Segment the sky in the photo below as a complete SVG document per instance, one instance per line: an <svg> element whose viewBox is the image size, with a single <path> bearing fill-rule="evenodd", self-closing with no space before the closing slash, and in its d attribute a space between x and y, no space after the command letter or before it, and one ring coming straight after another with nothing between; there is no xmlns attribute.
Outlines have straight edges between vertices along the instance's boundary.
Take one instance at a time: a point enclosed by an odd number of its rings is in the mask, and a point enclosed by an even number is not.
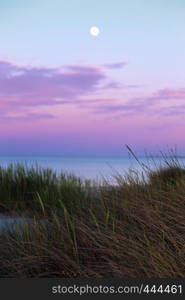
<svg viewBox="0 0 185 300"><path fill-rule="evenodd" d="M185 78L184 74L185 64L185 2L181 0L100 0L32 0L28 1L20 0L0 0L0 155L124 155L126 143L138 154L142 154L145 150L152 153L169 148L177 147L179 153L184 153L185 147L184 133L185 123ZM100 29L100 33L97 37L90 34L91 26L96 26Z"/></svg>

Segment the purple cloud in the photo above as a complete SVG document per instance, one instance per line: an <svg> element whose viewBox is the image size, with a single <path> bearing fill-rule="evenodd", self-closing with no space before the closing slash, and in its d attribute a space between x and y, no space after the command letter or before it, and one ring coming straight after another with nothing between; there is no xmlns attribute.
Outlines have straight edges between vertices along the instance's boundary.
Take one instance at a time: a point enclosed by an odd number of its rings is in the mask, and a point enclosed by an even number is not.
<svg viewBox="0 0 185 300"><path fill-rule="evenodd" d="M120 105L120 99L112 99L107 103L108 99L105 101L100 101L100 99L91 103L87 103L81 106L83 108L87 108L91 109L91 112L95 114L111 115L118 116L122 116L135 115L135 114L139 115L143 114L147 115L170 116L181 115L185 113L185 106L181 105L175 106L170 106L170 105L162 107L159 106L160 103L167 103L165 102L161 102L163 100L170 99L168 100L185 99L185 88L178 89L162 89L151 95L152 96L144 97L132 98L126 102Z"/></svg>
<svg viewBox="0 0 185 300"><path fill-rule="evenodd" d="M132 114L159 115L167 116L184 115L185 113L185 105L179 105L173 106L168 104L168 106L158 107L162 100L185 100L185 88L180 88L178 89L163 89L159 90L151 95L151 96L139 98L133 98L129 100L123 104L117 104L113 103L109 104L104 103L94 106L93 112L99 114L110 114L119 115L123 116Z"/></svg>
<svg viewBox="0 0 185 300"><path fill-rule="evenodd" d="M116 103L104 104L96 105L93 110L94 113L97 114L118 114L125 115L139 113L143 113L146 109L146 103L142 101L136 101L131 100L126 103L122 104L114 104Z"/></svg>
<svg viewBox="0 0 185 300"><path fill-rule="evenodd" d="M127 65L127 62L117 62L119 63L114 63L106 64L102 65L106 68L111 69L121 69Z"/></svg>
<svg viewBox="0 0 185 300"><path fill-rule="evenodd" d="M38 118L53 118L53 114L36 114L31 111L31 107L44 105L48 106L59 105L65 105L69 104L76 105L83 109L87 109L96 114L120 114L125 115L138 113L139 114L158 114L169 115L182 114L180 107L166 107L163 111L159 111L158 100L168 100L185 99L185 88L173 89L163 89L159 90L148 97L130 99L127 103L120 104L121 99L111 99L104 97L99 97L95 98L96 92L102 90L117 89L127 87L136 87L135 85L127 86L121 86L116 82L108 80L103 68L96 66L67 65L60 68L32 67L20 66L4 61L0 61L0 102L1 118L20 118L25 116L31 119ZM127 64L124 61L119 63L109 64L105 65L107 68L118 69ZM92 99L88 99L90 95Z"/></svg>
<svg viewBox="0 0 185 300"><path fill-rule="evenodd" d="M151 99L156 100L160 100L164 99L168 100L179 99L184 99L185 101L185 88L174 89L170 89L167 88L163 89L162 89L153 94L153 96L151 96Z"/></svg>
<svg viewBox="0 0 185 300"><path fill-rule="evenodd" d="M20 113L14 114L4 113L0 113L0 118L6 121L7 119L8 123L11 119L13 121L17 120L30 121L41 119L51 119L55 118L55 116L51 114L41 113Z"/></svg>
<svg viewBox="0 0 185 300"><path fill-rule="evenodd" d="M102 68L95 66L87 66L73 65L69 65L64 67L67 68L65 69L71 70L75 72L78 72L88 74L100 72L102 72Z"/></svg>
<svg viewBox="0 0 185 300"><path fill-rule="evenodd" d="M67 67L68 70L62 72L61 69L51 68L20 67L8 62L0 61L0 95L1 99L6 98L6 104L8 97L8 102L12 105L22 104L22 106L35 105L51 105L59 102L59 99L64 100L78 99L80 97L86 94L94 92L102 80L103 80L107 77L100 68L86 67L75 66Z"/></svg>
<svg viewBox="0 0 185 300"><path fill-rule="evenodd" d="M185 115L185 105L179 105L177 106L172 106L167 109L163 110L163 115L170 116L172 116Z"/></svg>
<svg viewBox="0 0 185 300"><path fill-rule="evenodd" d="M76 105L81 108L88 109L94 109L98 103L103 107L98 109L103 112L109 111L109 108L103 105L111 105L108 98L100 97L95 98L93 95L102 90L117 89L124 87L117 82L108 80L108 83L106 83L108 79L103 68L98 66L66 65L59 68L38 67L26 66L20 66L4 61L0 61L0 101L1 117L5 119L8 118L21 118L25 115L31 118L52 118L52 115L44 114L32 114L31 109L29 114L28 108L39 106L70 105ZM123 62L111 64L106 65L107 68L116 69L122 68L127 63ZM113 106L112 111L116 112L118 110ZM114 99L114 103L118 100ZM90 95L92 98L88 99Z"/></svg>
<svg viewBox="0 0 185 300"><path fill-rule="evenodd" d="M106 75L104 73L103 68L90 66L81 66L77 65L65 66L62 68L53 68L41 67L39 68L27 66L18 66L9 62L4 61L0 61L0 103L1 119L24 119L47 118L53 118L53 115L49 114L33 114L31 107L41 106L68 105L66 104L80 105L83 101L83 96L93 95L93 93L97 91L102 82L106 79Z"/></svg>
<svg viewBox="0 0 185 300"><path fill-rule="evenodd" d="M119 89L123 88L122 87L120 83L112 81L113 82L110 82L104 86L100 88L105 89L117 89L115 90Z"/></svg>

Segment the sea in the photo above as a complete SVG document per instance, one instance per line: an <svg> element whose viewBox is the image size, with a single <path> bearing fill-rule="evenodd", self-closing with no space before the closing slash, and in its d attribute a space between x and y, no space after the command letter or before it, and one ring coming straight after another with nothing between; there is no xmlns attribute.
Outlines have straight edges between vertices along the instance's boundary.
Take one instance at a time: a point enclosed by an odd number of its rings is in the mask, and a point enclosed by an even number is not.
<svg viewBox="0 0 185 300"><path fill-rule="evenodd" d="M134 173L136 171L140 173L144 172L148 168L152 170L156 169L160 166L166 166L171 160L170 158L154 157L139 157L136 159L135 157L105 156L43 156L23 156L0 156L0 166L5 167L12 163L16 163L25 164L31 166L37 165L42 167L49 168L58 173L64 173L73 174L83 179L88 179L98 181L114 181L115 176L123 176L130 172ZM178 157L178 163L183 166L185 166L185 157Z"/></svg>

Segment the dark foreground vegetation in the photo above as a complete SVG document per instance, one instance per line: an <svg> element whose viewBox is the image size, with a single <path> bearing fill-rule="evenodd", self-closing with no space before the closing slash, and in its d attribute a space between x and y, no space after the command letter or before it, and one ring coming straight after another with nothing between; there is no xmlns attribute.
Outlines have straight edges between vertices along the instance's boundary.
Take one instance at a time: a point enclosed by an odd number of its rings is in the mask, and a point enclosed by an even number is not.
<svg viewBox="0 0 185 300"><path fill-rule="evenodd" d="M33 218L32 223L19 226L13 230L8 229L0 230L0 277L15 277L20 278L31 277L128 277L185 278L185 169L173 161L169 163L163 168L159 168L155 171L147 170L142 178L142 174L131 173L124 176L116 175L117 185L113 186L106 183L98 186L88 181L82 181L72 175L57 175L50 170L35 167L31 168L19 165L11 165L7 168L0 168L0 213L4 215L23 215Z"/></svg>

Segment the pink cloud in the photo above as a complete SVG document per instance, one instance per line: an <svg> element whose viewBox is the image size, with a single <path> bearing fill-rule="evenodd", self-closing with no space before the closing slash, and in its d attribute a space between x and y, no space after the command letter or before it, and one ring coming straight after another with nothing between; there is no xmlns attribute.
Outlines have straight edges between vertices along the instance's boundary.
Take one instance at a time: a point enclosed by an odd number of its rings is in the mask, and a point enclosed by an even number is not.
<svg viewBox="0 0 185 300"><path fill-rule="evenodd" d="M167 89L162 89L156 92L151 98L155 100L165 99L169 100L174 99L184 99L185 101L185 88L174 89L170 89L166 88Z"/></svg>
<svg viewBox="0 0 185 300"><path fill-rule="evenodd" d="M30 105L51 105L55 103L55 98L59 98L67 100L76 99L85 94L95 91L97 87L106 76L100 68L89 67L69 66L67 68L68 70L62 72L61 69L48 68L20 67L10 63L0 61L0 97L8 97L9 101L12 105L20 103L20 104L25 106ZM73 72L68 71L69 69L73 71Z"/></svg>
<svg viewBox="0 0 185 300"><path fill-rule="evenodd" d="M26 66L21 66L5 61L0 61L0 96L1 118L6 119L11 116L23 116L23 115L33 117L34 112L31 109L33 108L46 106L51 107L62 105L72 104L81 108L90 109L97 104L102 103L109 102L109 98L102 96L93 97L98 92L105 92L110 89L119 89L123 86L117 82L109 80L104 67L112 69L118 69L123 67L127 63L123 62L108 64L104 66L65 65L59 68L38 67ZM38 116L45 118L51 117L51 114L38 112ZM86 100L90 95L91 99ZM104 111L109 109L105 107ZM114 106L112 111L115 111ZM30 113L28 110L30 108Z"/></svg>
<svg viewBox="0 0 185 300"><path fill-rule="evenodd" d="M181 115L185 114L185 105L174 105L174 101L181 100L185 100L185 88L180 88L178 89L161 89L154 93L150 96L146 97L131 98L126 102L122 104L118 103L107 103L97 103L93 108L93 112L96 114L110 114L122 116L135 115L153 115L170 116ZM170 101L166 103L166 100Z"/></svg>
<svg viewBox="0 0 185 300"><path fill-rule="evenodd" d="M23 66L18 66L9 62L4 61L0 61L0 98L1 118L5 119L9 116L17 115L21 115L26 107L49 106L69 104L76 104L81 103L81 97L89 94L89 93L93 94L101 83L106 77L102 68L94 66L78 66L73 65L69 66L65 66L62 68L50 68L44 67L40 68ZM44 118L51 117L51 114L36 114L34 117L38 116ZM33 118L33 112L27 112L24 115Z"/></svg>
<svg viewBox="0 0 185 300"><path fill-rule="evenodd" d="M105 93L111 89L117 90L126 87L137 87L134 85L128 86L121 85L117 82L111 81L107 84L105 80L109 79L102 66L67 65L60 68L36 67L19 66L5 61L0 61L0 113L1 119L5 119L12 118L12 119L25 118L31 119L36 118L53 118L55 114L52 113L57 109L59 105L64 105L71 104L77 106L81 109L88 109L94 114L105 114L118 116L118 114L122 116L134 114L154 114L171 115L180 114L185 110L175 107L168 107L160 112L159 103L164 100L181 100L185 99L185 88L181 88L177 89L167 88L159 90L147 97L133 98L122 103L121 97L115 98L101 96L96 96L96 92L105 91ZM112 63L103 66L107 68L119 69L125 66L126 62ZM56 106L54 110L48 113L48 110L42 112L40 106L52 107ZM33 108L39 107L36 114Z"/></svg>
<svg viewBox="0 0 185 300"><path fill-rule="evenodd" d="M108 64L104 64L104 68L105 67L109 69L121 69L127 65L128 63L123 61L123 62L112 63Z"/></svg>

